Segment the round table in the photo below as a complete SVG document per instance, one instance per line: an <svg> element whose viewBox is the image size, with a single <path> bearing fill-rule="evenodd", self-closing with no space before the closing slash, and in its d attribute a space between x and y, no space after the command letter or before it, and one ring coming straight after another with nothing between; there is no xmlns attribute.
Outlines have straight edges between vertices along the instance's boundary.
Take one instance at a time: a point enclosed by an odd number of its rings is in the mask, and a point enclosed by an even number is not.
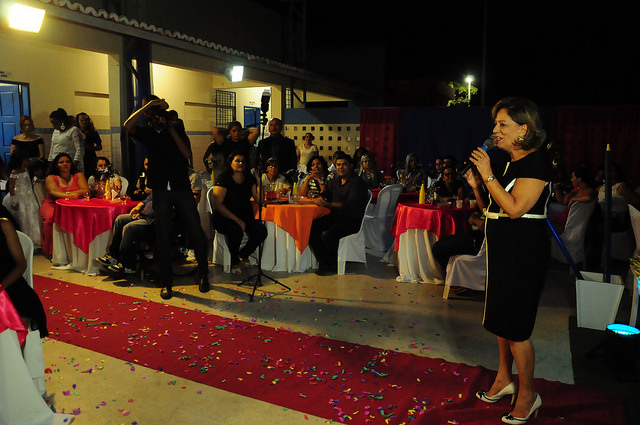
<svg viewBox="0 0 640 425"><path fill-rule="evenodd" d="M89 200L81 199L57 199L54 214L53 248L52 259L54 264L63 265L68 264L71 269L88 274L97 273L98 269L93 263L93 259L104 255L109 242L113 222L118 215L129 213L139 202L128 200L124 202L120 200L112 201L94 198Z"/></svg>
<svg viewBox="0 0 640 425"><path fill-rule="evenodd" d="M394 249L397 255L397 263L399 274L397 280L406 282L415 281L441 284L443 280L443 275L431 252L431 248L438 239L469 229L468 218L476 208L465 207L461 208L444 204L438 205L411 203L398 203L392 226L392 233L395 238Z"/></svg>

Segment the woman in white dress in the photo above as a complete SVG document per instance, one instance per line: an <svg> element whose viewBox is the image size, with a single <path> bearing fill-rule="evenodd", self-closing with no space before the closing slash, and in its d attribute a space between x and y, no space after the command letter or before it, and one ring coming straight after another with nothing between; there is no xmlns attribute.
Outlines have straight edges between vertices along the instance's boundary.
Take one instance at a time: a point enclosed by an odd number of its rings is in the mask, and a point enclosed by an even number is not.
<svg viewBox="0 0 640 425"><path fill-rule="evenodd" d="M29 167L29 157L21 151L16 151L10 156L9 167L11 171L8 187L9 192L5 197L2 204L14 215L22 231L28 235L32 240L36 249L39 249L41 245L41 226L39 210L40 206L33 191L28 169Z"/></svg>
<svg viewBox="0 0 640 425"><path fill-rule="evenodd" d="M84 157L84 141L80 130L74 124L74 118L68 115L64 109L59 108L50 114L50 121L54 129L51 139L51 145L48 158L49 162L53 162L54 158L61 153L65 153L69 155L78 171L84 172L83 155Z"/></svg>

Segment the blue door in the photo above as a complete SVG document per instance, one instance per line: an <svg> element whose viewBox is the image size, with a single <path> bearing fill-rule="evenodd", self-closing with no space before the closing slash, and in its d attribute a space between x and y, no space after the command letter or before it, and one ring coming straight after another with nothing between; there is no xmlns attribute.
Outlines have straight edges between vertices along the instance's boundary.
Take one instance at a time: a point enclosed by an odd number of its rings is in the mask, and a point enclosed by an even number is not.
<svg viewBox="0 0 640 425"><path fill-rule="evenodd" d="M244 124L245 128L260 128L260 118L261 108L255 107L244 106Z"/></svg>
<svg viewBox="0 0 640 425"><path fill-rule="evenodd" d="M20 100L20 90L18 84L0 83L0 131L2 139L2 144L0 147L0 154L6 166L9 159L10 148L12 139L19 133L19 120L21 115Z"/></svg>

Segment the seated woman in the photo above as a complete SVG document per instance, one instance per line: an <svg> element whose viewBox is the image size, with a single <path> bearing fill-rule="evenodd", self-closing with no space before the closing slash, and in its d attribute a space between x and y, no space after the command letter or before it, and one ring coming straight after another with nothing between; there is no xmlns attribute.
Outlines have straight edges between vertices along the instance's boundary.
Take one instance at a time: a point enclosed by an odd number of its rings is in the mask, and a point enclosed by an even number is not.
<svg viewBox="0 0 640 425"><path fill-rule="evenodd" d="M454 202L458 199L464 199L464 183L457 179L457 171L455 168L445 165L443 172L443 179L435 182L433 186L440 200L446 202L452 201Z"/></svg>
<svg viewBox="0 0 640 425"><path fill-rule="evenodd" d="M624 172L619 164L612 164L610 176L611 182L611 208L612 230L614 232L625 231L630 225L628 203L636 208L640 208L640 198L634 192L627 182ZM602 215L605 207L605 183L598 188L597 197Z"/></svg>
<svg viewBox="0 0 640 425"><path fill-rule="evenodd" d="M300 184L298 190L298 196L305 197L314 198L319 196L323 192L328 181L328 169L326 161L320 156L315 156L310 158L307 164L307 175Z"/></svg>
<svg viewBox="0 0 640 425"><path fill-rule="evenodd" d="M143 163L143 170L138 178L131 199L137 201L141 201L145 199L150 194L152 190L148 183L148 170L149 160L146 156Z"/></svg>
<svg viewBox="0 0 640 425"><path fill-rule="evenodd" d="M84 196L89 193L89 190L85 176L82 172L77 171L72 159L67 153L59 153L53 160L50 169L49 174L45 180L46 195L45 199L40 208L40 213L42 221L42 249L44 254L50 258L52 254L53 232L53 217L55 209L55 201L60 198L65 199L77 199Z"/></svg>
<svg viewBox="0 0 640 425"><path fill-rule="evenodd" d="M120 176L111 171L111 164L108 158L101 156L97 158L95 169L86 181L88 185L92 196L104 199L105 195L106 182L108 179L112 196L119 196L122 191L122 182Z"/></svg>
<svg viewBox="0 0 640 425"><path fill-rule="evenodd" d="M45 311L42 304L34 289L30 287L23 276L26 266L26 262L18 235L11 221L5 218L0 218L0 259L0 284L7 293L27 329L39 330L41 338L48 336Z"/></svg>
<svg viewBox="0 0 640 425"><path fill-rule="evenodd" d="M397 171L398 182L404 185L405 189L408 191L414 191L418 189L423 182L426 176L426 174L423 168L419 163L417 154L413 153L409 153L406 157L405 162L405 168Z"/></svg>
<svg viewBox="0 0 640 425"><path fill-rule="evenodd" d="M279 174L279 171L277 159L273 158L269 158L265 163L265 169L261 177L261 193L275 192L276 196L285 194L289 191L290 187L289 183L283 175Z"/></svg>
<svg viewBox="0 0 640 425"><path fill-rule="evenodd" d="M225 169L217 180L213 190L213 204L212 223L215 230L226 236L231 258L231 273L237 275L241 273L240 260L246 261L259 245L267 237L267 230L263 224L254 218L253 207L251 203L251 197L257 200L257 182L247 168L247 161L244 155L238 152L234 152L228 156ZM248 240L244 247L240 248L244 232L248 235Z"/></svg>
<svg viewBox="0 0 640 425"><path fill-rule="evenodd" d="M566 207L563 212L555 216L549 218L550 222L554 225L558 233L562 233L564 229L569 214L570 208L575 202L589 202L595 199L595 191L590 185L593 180L589 169L585 165L575 169L572 173L571 178L572 190L565 194L561 192L559 183L554 183L554 190L557 201Z"/></svg>
<svg viewBox="0 0 640 425"><path fill-rule="evenodd" d="M355 174L360 176L364 180L367 185L368 189L377 189L383 187L385 184L385 179L381 172L375 168L373 157L370 153L365 153L360 159L360 168L354 172Z"/></svg>

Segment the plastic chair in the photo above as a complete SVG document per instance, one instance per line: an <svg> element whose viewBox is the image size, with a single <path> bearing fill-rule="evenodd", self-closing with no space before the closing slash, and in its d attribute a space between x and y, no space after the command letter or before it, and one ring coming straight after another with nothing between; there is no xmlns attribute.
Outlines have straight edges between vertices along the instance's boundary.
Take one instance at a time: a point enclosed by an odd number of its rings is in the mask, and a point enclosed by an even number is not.
<svg viewBox="0 0 640 425"><path fill-rule="evenodd" d="M39 330L29 330L25 344L24 351L24 359L36 387L42 396L46 391L44 372L45 367L43 353L43 344ZM26 269L23 275L28 284L33 288L33 273L32 275L34 245L32 240L24 232L17 231L27 265Z"/></svg>
<svg viewBox="0 0 640 425"><path fill-rule="evenodd" d="M446 270L445 282L445 286L443 294L443 299L448 299L451 286L459 286L472 289L481 290L485 290L486 280L486 240L484 240L480 249L476 255L459 255L453 256L449 259Z"/></svg>
<svg viewBox="0 0 640 425"><path fill-rule="evenodd" d="M123 176L119 176L121 181L122 186L121 189L120 194L123 195L127 194L127 192L129 184L128 180Z"/></svg>
<svg viewBox="0 0 640 425"><path fill-rule="evenodd" d="M391 234L391 228L399 196L403 188L402 184L394 184L383 187L380 191L372 212L365 214L364 221L362 227L365 238L365 247L379 251L388 251L393 243L393 237Z"/></svg>
<svg viewBox="0 0 640 425"><path fill-rule="evenodd" d="M338 275L344 275L345 273L346 262L348 261L364 263L366 269L366 257L365 238L363 230L363 225L365 218L363 215L361 226L357 233L348 235L340 239L338 249ZM368 198L367 207L372 200L372 193L369 189L368 194Z"/></svg>
<svg viewBox="0 0 640 425"><path fill-rule="evenodd" d="M585 238L589 220L596 206L596 201L592 201L587 203L581 202L576 202L571 206L565 226L564 232L560 235L560 239L564 244L576 264L584 262L585 258ZM563 263L569 263L552 234L551 249L551 257L556 260Z"/></svg>

